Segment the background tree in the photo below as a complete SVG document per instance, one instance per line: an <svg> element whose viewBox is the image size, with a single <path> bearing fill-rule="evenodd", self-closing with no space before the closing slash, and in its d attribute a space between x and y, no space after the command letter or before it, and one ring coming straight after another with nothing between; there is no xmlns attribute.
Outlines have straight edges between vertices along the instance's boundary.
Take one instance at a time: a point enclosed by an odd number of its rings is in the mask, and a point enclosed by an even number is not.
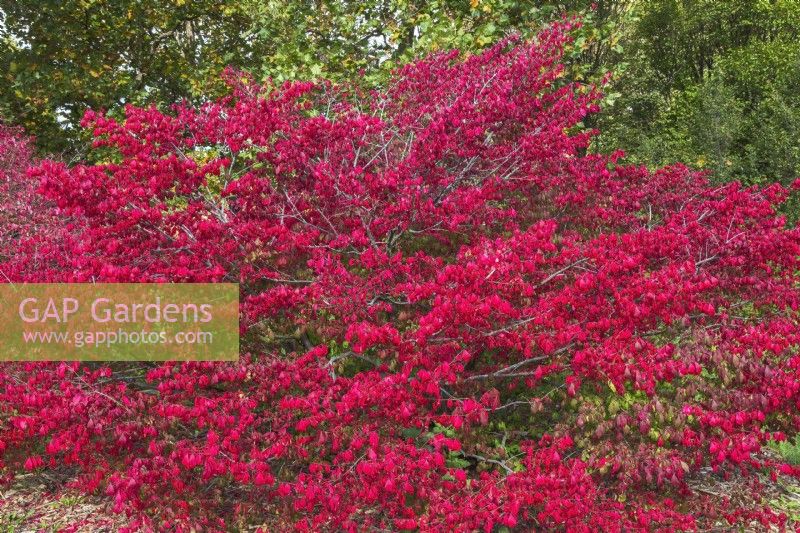
<svg viewBox="0 0 800 533"><path fill-rule="evenodd" d="M366 2L327 0L316 2L287 2L248 0L246 11L252 15L253 46L262 57L259 74L280 79L324 76L333 79L352 78L355 73L363 70L371 80L382 81L390 70L424 54L439 50L480 51L509 32L521 33L523 37L531 36L546 23L567 13L581 13L584 17L583 39L577 43L582 53L583 62L597 70L607 63L608 44L612 39L606 25L619 20L631 0L591 2L584 0L516 2L509 0L440 0L418 3L401 0L374 0Z"/></svg>
<svg viewBox="0 0 800 533"><path fill-rule="evenodd" d="M620 95L604 119L606 133L599 143L600 148L620 146L626 149L633 160L653 165L682 161L711 170L719 180L739 179L749 183L769 181L791 182L800 172L800 102L795 89L800 81L800 46L797 41L800 24L800 3L795 0L761 1L645 0L634 4L628 15L635 21L621 38L626 50L618 69L623 71L613 85L613 91Z"/></svg>
<svg viewBox="0 0 800 533"><path fill-rule="evenodd" d="M0 110L12 123L22 126L37 138L37 145L42 151L57 152L66 149L77 136L77 126L86 108L115 109L127 103L136 104L166 102L193 95L212 95L223 86L218 74L228 63L246 67L253 65L249 46L241 31L249 22L232 2L167 0L140 2L111 2L99 0L38 1L22 0L1 0L0 5L0 62L4 88L0 93Z"/></svg>

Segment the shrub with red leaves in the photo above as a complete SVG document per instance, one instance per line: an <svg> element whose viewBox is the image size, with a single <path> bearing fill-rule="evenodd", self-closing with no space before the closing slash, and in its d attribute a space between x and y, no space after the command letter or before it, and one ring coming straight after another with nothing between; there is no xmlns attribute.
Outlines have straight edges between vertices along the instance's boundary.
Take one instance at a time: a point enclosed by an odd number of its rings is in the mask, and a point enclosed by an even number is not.
<svg viewBox="0 0 800 533"><path fill-rule="evenodd" d="M682 165L655 171L619 164L619 156L585 155L592 134L581 129L582 120L597 109L598 91L564 81L560 60L572 23L549 27L530 43L509 40L464 61L454 53L436 55L400 69L385 90L366 93L350 87L305 82L263 87L231 72L232 96L196 108L179 105L172 114L130 107L123 122L89 112L84 124L94 130L98 164L73 166L45 161L33 171L43 195L73 220L65 237L15 247L3 270L16 281L241 282L243 356L237 364L191 362L144 365L15 364L0 375L0 448L5 472L70 467L84 490L102 490L143 529L218 530L263 524L265 529L491 531L501 528L581 531L682 530L722 523L785 523L765 505L738 506L690 490L697 477L740 477L758 500L763 472L793 476L799 472L764 455L765 445L797 434L800 393L797 314L800 235L775 212L788 193L780 187L714 186Z"/></svg>
<svg viewBox="0 0 800 533"><path fill-rule="evenodd" d="M32 147L27 137L20 131L0 123L0 207L0 260L3 260L5 253L15 248L18 241L34 236L49 217L48 210L43 201L36 193L37 181L26 176L26 170L32 163Z"/></svg>

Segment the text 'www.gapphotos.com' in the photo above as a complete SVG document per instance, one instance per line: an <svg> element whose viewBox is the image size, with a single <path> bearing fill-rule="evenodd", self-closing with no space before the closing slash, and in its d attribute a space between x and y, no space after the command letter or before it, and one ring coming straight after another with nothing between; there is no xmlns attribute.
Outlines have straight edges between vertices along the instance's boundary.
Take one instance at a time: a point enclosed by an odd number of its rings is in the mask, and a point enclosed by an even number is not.
<svg viewBox="0 0 800 533"><path fill-rule="evenodd" d="M195 344L203 345L213 343L213 332L205 331L182 331L174 333L145 331L119 331L98 331L56 332L26 331L22 333L24 343L29 344L54 344L71 345L78 348L87 347L110 347L116 345L136 345Z"/></svg>

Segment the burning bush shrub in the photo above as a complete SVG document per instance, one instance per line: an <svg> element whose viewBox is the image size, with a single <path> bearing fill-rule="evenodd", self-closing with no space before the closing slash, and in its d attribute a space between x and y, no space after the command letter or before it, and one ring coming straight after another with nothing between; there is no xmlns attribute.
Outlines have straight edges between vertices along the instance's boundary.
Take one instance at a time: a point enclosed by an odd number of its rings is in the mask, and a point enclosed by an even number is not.
<svg viewBox="0 0 800 533"><path fill-rule="evenodd" d="M143 528L224 529L244 523L309 530L419 529L424 531L562 528L570 531L688 529L722 520L782 523L767 507L739 507L691 491L688 481L700 475L741 476L758 498L760 473L797 474L761 453L766 444L797 434L800 391L797 314L800 237L774 210L788 193L780 187L715 186L681 165L655 171L619 164L619 156L589 155L582 120L597 109L598 91L563 80L560 62L570 22L545 29L533 42L504 41L483 54L460 60L456 53L439 54L400 69L385 90L372 92L320 82L263 87L231 71L232 96L199 107L179 106L171 113L130 107L123 122L89 112L84 125L94 129L97 164L68 166L45 160L34 172L43 194L73 220L66 235L15 251L2 270L15 281L241 282L242 358L237 364L187 362L140 366L27 363L6 367L0 380L1 448L6 472L72 466L83 489L104 491Z"/></svg>

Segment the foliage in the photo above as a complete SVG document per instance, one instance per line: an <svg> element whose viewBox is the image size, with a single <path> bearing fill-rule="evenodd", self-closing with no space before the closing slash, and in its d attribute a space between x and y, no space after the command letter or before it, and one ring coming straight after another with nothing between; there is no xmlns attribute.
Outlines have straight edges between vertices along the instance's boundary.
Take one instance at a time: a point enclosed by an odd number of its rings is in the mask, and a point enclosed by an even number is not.
<svg viewBox="0 0 800 533"><path fill-rule="evenodd" d="M790 464L795 465L800 465L800 443L796 437L794 441L786 441L777 443L776 448L785 460Z"/></svg>
<svg viewBox="0 0 800 533"><path fill-rule="evenodd" d="M692 491L688 481L710 469L722 476L744 476L758 499L760 473L798 475L800 470L760 453L765 446L797 436L800 393L797 317L800 234L775 213L788 192L781 187L714 186L682 165L656 170L619 164L618 156L586 155L591 136L577 126L598 108L596 89L564 80L560 63L572 22L550 26L529 43L511 39L461 61L454 52L438 54L400 69L383 92L323 82L263 86L232 72L233 95L201 106L178 105L172 114L129 106L124 121L89 112L83 124L94 132L98 163L70 166L47 160L32 171L44 195L73 219L69 230L22 242L0 269L15 281L241 281L244 356L238 364L166 363L145 369L58 363L4 365L0 379L0 447L5 473L69 466L79 472L79 487L103 492L145 529L220 530L262 524L266 530L489 530L506 528L583 531L676 530L730 523L780 525L784 518L763 507L716 500Z"/></svg>
<svg viewBox="0 0 800 533"><path fill-rule="evenodd" d="M544 24L565 13L580 13L585 21L565 59L565 78L594 84L610 72L615 74L603 104L607 112L584 125L603 129L592 148L603 152L624 148L631 162L657 166L680 161L712 172L718 181L740 180L746 183L792 182L800 173L800 101L795 88L800 85L799 0L576 0L520 2L509 0L435 0L421 3L404 0L320 0L315 2L262 0L109 2L81 0L38 2L0 0L0 64L8 89L0 92L0 114L35 137L40 153L63 152L63 158L83 157L86 141L78 122L87 108L108 110L111 116L121 117L125 103L166 105L186 97L197 105L224 92L220 71L227 65L252 73L259 80L329 79L371 87L382 87L393 69L429 52L452 49L477 53L512 32L529 38Z"/></svg>
<svg viewBox="0 0 800 533"><path fill-rule="evenodd" d="M613 26L630 1L606 1L568 0L561 2L516 2L509 0L436 0L419 4L402 0L374 0L367 2L325 1L314 4L299 2L268 2L249 0L247 11L253 14L252 31L254 47L262 52L262 63L255 73L278 80L319 78L352 80L356 72L363 72L371 82L382 82L390 71L420 56L434 51L456 49L466 52L481 51L512 31L524 37L534 35L543 24L566 13L582 13L584 17L578 36L575 63L594 74L607 60L612 39Z"/></svg>
<svg viewBox="0 0 800 533"><path fill-rule="evenodd" d="M16 129L0 124L0 203L3 207L0 213L0 261L7 258L4 253L13 248L17 241L30 238L48 226L52 219L49 215L45 202L35 194L37 182L26 175L26 170L33 161L32 156L33 150L28 138Z"/></svg>
<svg viewBox="0 0 800 533"><path fill-rule="evenodd" d="M443 49L482 50L512 31L530 37L544 22L566 11L585 11L591 6L588 0L519 3L511 0L440 0L418 3L401 0L322 0L317 2L248 0L241 2L159 0L133 3L77 0L41 2L0 0L0 66L10 90L0 91L0 113L35 137L42 152L81 153L82 140L79 121L86 109L108 109L113 115L127 104L170 103L185 97L198 102L219 94L223 86L220 74L225 65L252 72L260 79L311 79L356 80L363 72L365 84L384 82L391 70L424 53ZM606 38L612 14L627 2L600 2L596 16L589 12L574 62L584 75L596 74L608 49Z"/></svg>
<svg viewBox="0 0 800 533"><path fill-rule="evenodd" d="M219 80L219 73L229 63L249 68L247 43L240 30L249 21L232 4L213 0L158 0L143 2L110 2L98 0L0 0L0 69L5 88L0 93L0 111L6 118L36 137L40 150L54 152L70 148L69 141L77 138L79 121L87 108L118 108L126 103L171 102L183 97L212 94L225 87Z"/></svg>
<svg viewBox="0 0 800 533"><path fill-rule="evenodd" d="M634 6L630 16L636 21L621 39L625 49L623 71L614 88L620 96L609 111L603 124L606 134L599 144L605 148L624 147L634 161L654 165L684 161L699 168L711 170L720 181L738 179L746 183L791 182L800 175L799 143L800 103L795 89L800 81L800 48L797 43L800 20L800 4L795 0L781 0L776 2L697 0L646 0Z"/></svg>

